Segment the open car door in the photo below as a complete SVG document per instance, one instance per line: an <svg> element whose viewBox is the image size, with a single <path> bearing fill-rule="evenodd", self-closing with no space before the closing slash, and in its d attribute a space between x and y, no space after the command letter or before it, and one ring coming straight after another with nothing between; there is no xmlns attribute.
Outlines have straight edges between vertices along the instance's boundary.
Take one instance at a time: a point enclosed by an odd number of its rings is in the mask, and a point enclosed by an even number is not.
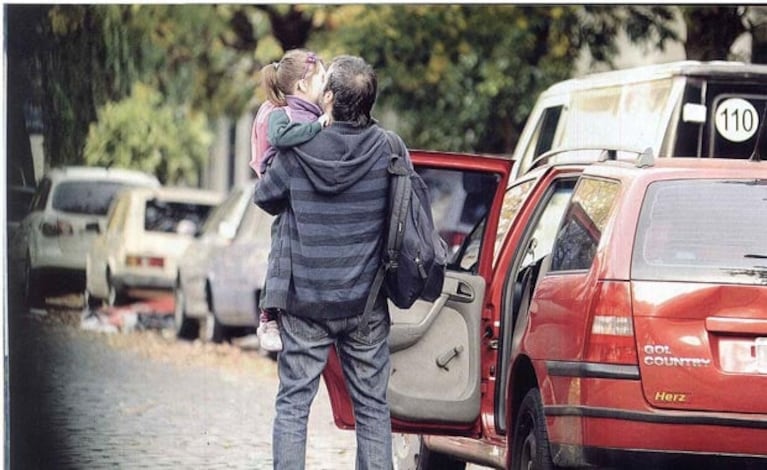
<svg viewBox="0 0 767 470"><path fill-rule="evenodd" d="M434 221L448 245L451 256L441 296L435 302L417 301L410 309L400 310L390 303L391 329L389 340L392 367L388 393L394 431L440 433L458 435L476 432L480 413L481 338L483 333L483 308L486 285L491 273L492 255L501 204L512 166L512 161L498 158L448 153L413 151L411 156L416 169L429 187ZM353 410L337 355L332 351L324 374L337 426L348 429L354 427Z"/></svg>

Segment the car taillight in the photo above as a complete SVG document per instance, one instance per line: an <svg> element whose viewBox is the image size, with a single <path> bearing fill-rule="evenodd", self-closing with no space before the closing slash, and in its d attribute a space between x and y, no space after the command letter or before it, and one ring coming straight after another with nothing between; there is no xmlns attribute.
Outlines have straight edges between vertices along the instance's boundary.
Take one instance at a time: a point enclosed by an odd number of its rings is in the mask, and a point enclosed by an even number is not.
<svg viewBox="0 0 767 470"><path fill-rule="evenodd" d="M42 234L47 237L52 237L66 235L73 235L74 231L72 225L69 223L61 220L57 220L53 222L47 221L42 223L40 227Z"/></svg>
<svg viewBox="0 0 767 470"><path fill-rule="evenodd" d="M586 351L586 360L590 362L598 362L622 364L637 364L636 342L634 338L633 321L631 310L631 304L630 283L621 281L600 281L598 284L597 297L594 301L591 313L591 328Z"/></svg>
<svg viewBox="0 0 767 470"><path fill-rule="evenodd" d="M132 267L164 267L164 258L160 257L139 256L135 255L126 255L126 265Z"/></svg>

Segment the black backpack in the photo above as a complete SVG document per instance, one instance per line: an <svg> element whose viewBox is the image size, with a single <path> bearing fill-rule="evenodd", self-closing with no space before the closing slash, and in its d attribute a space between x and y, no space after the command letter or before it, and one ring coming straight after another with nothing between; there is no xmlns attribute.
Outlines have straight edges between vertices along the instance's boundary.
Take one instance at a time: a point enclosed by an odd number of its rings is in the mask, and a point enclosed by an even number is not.
<svg viewBox="0 0 767 470"><path fill-rule="evenodd" d="M388 142L392 150L389 163L390 187L388 217L388 231L386 235L382 264L372 286L366 305L361 325L367 328L367 315L372 308L381 287L389 299L399 308L410 308L418 298L433 302L441 295L447 261L447 246L434 226L427 186L414 169L406 149L399 138L393 133L385 131Z"/></svg>

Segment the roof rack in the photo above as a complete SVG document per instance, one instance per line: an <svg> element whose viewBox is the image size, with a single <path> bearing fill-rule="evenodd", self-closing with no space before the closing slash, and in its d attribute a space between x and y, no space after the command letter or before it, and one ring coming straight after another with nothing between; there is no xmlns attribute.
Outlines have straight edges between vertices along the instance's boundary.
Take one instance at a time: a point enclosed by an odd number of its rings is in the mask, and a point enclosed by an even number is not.
<svg viewBox="0 0 767 470"><path fill-rule="evenodd" d="M531 163L528 171L536 168L548 162L549 160L567 153L585 152L592 151L598 153L593 157L569 160L564 161L571 163L589 163L616 160L619 152L635 154L637 157L635 161L636 166L642 168L654 165L655 158L651 147L648 147L643 150L627 147L586 146L582 147L567 147L559 148L545 152L534 159Z"/></svg>

